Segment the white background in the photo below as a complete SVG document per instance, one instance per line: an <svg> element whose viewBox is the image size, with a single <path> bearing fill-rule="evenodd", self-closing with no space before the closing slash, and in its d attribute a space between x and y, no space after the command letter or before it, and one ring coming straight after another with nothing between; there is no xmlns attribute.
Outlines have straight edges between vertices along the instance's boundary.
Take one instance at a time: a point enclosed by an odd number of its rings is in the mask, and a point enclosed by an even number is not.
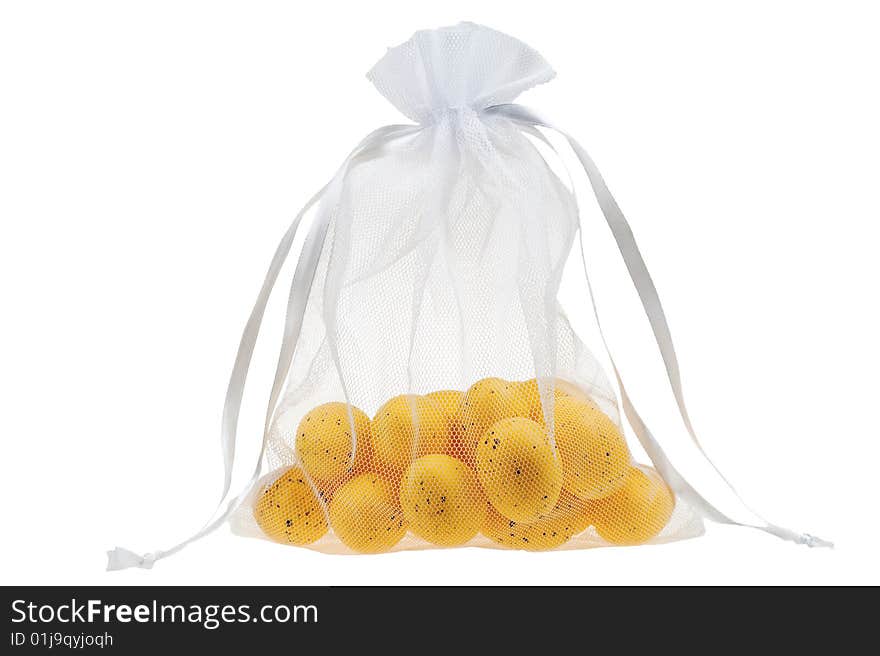
<svg viewBox="0 0 880 656"><path fill-rule="evenodd" d="M880 128L878 16L869 2L432 2L154 2L4 2L0 11L0 419L2 507L0 582L30 584L205 583L370 584L878 583L878 326L877 313ZM404 121L363 76L384 51L420 29L464 20L484 23L521 38L545 55L559 78L522 98L576 135L590 151L629 217L665 304L680 355L693 418L708 450L750 504L774 521L836 541L836 550L809 550L748 529L709 525L703 538L662 546L536 554L467 549L360 557L329 556L233 536L224 529L148 571L104 572L104 551L118 543L143 552L168 547L196 530L212 511L220 488L219 421L222 400L240 334L275 246L287 223L362 136L379 125ZM683 445L644 325L599 216L590 211L599 301L626 377L665 443ZM252 465L282 317L276 305L268 316L242 418L239 483ZM563 300L576 322L590 323L586 297L575 293Z"/></svg>

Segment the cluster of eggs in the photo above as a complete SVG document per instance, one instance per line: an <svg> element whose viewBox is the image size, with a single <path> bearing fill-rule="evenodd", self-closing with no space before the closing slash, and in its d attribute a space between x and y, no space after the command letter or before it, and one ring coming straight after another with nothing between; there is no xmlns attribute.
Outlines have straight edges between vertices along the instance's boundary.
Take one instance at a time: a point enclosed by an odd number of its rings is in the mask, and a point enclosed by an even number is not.
<svg viewBox="0 0 880 656"><path fill-rule="evenodd" d="M254 506L254 518L269 539L302 546L319 540L331 527L336 537L355 552L374 553L390 550L408 531L437 546L465 545L480 532L501 546L531 550L555 549L591 526L608 544L639 545L657 535L671 518L675 498L661 477L652 468L634 464L619 428L580 388L558 379L552 390L552 426L547 425L537 380L515 382L486 377L464 392L445 390L423 395L401 395L388 400L372 418L347 403L332 402L316 407L303 417L296 431L295 449L299 464L286 469L261 491Z"/></svg>

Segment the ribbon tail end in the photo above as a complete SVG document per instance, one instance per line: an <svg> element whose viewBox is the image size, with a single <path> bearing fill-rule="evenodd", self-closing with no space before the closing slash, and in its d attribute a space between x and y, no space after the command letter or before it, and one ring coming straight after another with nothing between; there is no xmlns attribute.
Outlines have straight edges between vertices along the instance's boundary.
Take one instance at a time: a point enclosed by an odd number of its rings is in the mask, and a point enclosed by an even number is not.
<svg viewBox="0 0 880 656"><path fill-rule="evenodd" d="M107 564L106 571L118 571L131 568L151 569L156 560L155 554L148 554L140 555L122 547L117 547L112 550L107 551Z"/></svg>
<svg viewBox="0 0 880 656"><path fill-rule="evenodd" d="M810 548L823 548L834 549L835 547L834 543L809 534L803 534L801 543L804 544Z"/></svg>
<svg viewBox="0 0 880 656"><path fill-rule="evenodd" d="M768 524L764 526L755 526L755 527L782 539L790 541L800 545L804 545L810 548L825 548L834 549L834 543L815 536L808 533L800 533L772 524Z"/></svg>

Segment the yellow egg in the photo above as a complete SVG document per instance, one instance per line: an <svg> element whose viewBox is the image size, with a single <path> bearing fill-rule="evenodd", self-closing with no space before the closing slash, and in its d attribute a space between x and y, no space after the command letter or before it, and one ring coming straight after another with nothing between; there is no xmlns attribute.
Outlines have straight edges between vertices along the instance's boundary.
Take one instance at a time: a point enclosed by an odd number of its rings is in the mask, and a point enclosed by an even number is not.
<svg viewBox="0 0 880 656"><path fill-rule="evenodd" d="M415 457L431 453L442 453L448 448L449 438L446 431L445 413L439 404L429 398L413 395L401 395L388 400L378 411L372 422L372 435L375 464L378 471L392 479L398 479Z"/></svg>
<svg viewBox="0 0 880 656"><path fill-rule="evenodd" d="M407 528L405 520L397 502L394 485L373 473L367 473L356 477L339 488L335 493L329 505L329 517L334 532L340 541L352 549L362 553L378 553L387 551L400 541L406 532Z"/></svg>
<svg viewBox="0 0 880 656"><path fill-rule="evenodd" d="M560 522L564 531L573 537L585 531L593 522L589 502L582 500L563 488L556 506L549 516L552 520Z"/></svg>
<svg viewBox="0 0 880 656"><path fill-rule="evenodd" d="M522 399L522 403L529 409L525 416L540 424L544 423L543 409L537 380L533 378L528 380L515 383L512 383L512 389L514 394L518 394ZM557 386L553 390L555 401L568 395Z"/></svg>
<svg viewBox="0 0 880 656"><path fill-rule="evenodd" d="M519 522L533 522L550 511L559 499L563 479L561 464L547 438L545 430L535 422L524 418L508 418L495 423L484 434L477 445L476 460L478 478L491 504L504 516Z"/></svg>
<svg viewBox="0 0 880 656"><path fill-rule="evenodd" d="M515 384L502 379L493 377L479 380L468 389L461 402L458 417L462 429L461 444L461 458L466 461L473 461L477 443L488 428L501 419L513 417L528 417L528 405L525 396L515 393Z"/></svg>
<svg viewBox="0 0 880 656"><path fill-rule="evenodd" d="M411 531L431 543L442 546L453 546L466 543L479 532L486 510L486 501L473 470L461 461L444 454L430 454L417 459L411 464L402 480L400 491L401 506Z"/></svg>
<svg viewBox="0 0 880 656"><path fill-rule="evenodd" d="M557 447L562 463L565 488L583 499L597 499L612 493L622 485L630 464L630 456L624 437L610 418L593 405L571 397L563 397L556 402L554 416L554 433Z"/></svg>
<svg viewBox="0 0 880 656"><path fill-rule="evenodd" d="M371 431L369 417L356 407L339 402L331 402L319 406L313 409L304 416L297 429L295 444L296 454L301 464L312 478L330 484L323 487L332 487L342 481L349 473L363 471L368 467L371 455ZM355 440L352 439L352 426L348 411L350 407L354 424ZM352 460L353 445L355 449L355 456Z"/></svg>
<svg viewBox="0 0 880 656"><path fill-rule="evenodd" d="M489 508L482 529L483 534L499 544L507 547L532 551L547 550L557 548L575 536L587 529L591 523L585 502L563 490L556 506L548 515L530 523L517 522L501 515L493 508Z"/></svg>
<svg viewBox="0 0 880 656"><path fill-rule="evenodd" d="M442 408L446 423L447 443L446 454L464 462L474 468L474 444L469 448L464 439L464 430L461 418L460 409L464 396L463 392L455 390L443 390L427 394L426 398L435 402Z"/></svg>
<svg viewBox="0 0 880 656"><path fill-rule="evenodd" d="M571 397L593 404L593 402L588 394L578 385L569 381L557 377L555 388L558 393L562 395Z"/></svg>
<svg viewBox="0 0 880 656"><path fill-rule="evenodd" d="M617 545L637 545L646 542L661 532L671 517L675 506L675 500L672 492L657 472L646 466L633 466L629 470L622 487L612 495L596 500L587 502L592 521L601 537L608 542Z"/></svg>
<svg viewBox="0 0 880 656"><path fill-rule="evenodd" d="M299 467L290 467L279 476L260 493L253 510L255 520L267 537L277 542L301 545L309 544L321 538L327 531L327 522L322 505Z"/></svg>
<svg viewBox="0 0 880 656"><path fill-rule="evenodd" d="M488 427L508 415L510 403L509 394L509 382L499 378L485 378L474 383L466 392L460 404L460 415L465 429L468 433L480 437Z"/></svg>
<svg viewBox="0 0 880 656"><path fill-rule="evenodd" d="M438 404L443 412L445 417L450 418L457 415L459 408L464 397L464 393L457 390L443 390L430 393L424 397Z"/></svg>

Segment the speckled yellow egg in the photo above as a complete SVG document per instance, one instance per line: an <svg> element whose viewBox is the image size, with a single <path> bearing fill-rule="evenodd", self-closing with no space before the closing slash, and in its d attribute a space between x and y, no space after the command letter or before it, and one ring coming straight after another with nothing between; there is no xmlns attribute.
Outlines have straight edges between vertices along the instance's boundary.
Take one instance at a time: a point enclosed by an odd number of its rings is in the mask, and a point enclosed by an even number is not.
<svg viewBox="0 0 880 656"><path fill-rule="evenodd" d="M461 444L461 456L466 461L473 461L477 443L484 433L490 426L504 418L528 416L528 406L525 396L514 393L515 384L497 377L482 379L473 384L466 392L460 404L458 416L462 431Z"/></svg>
<svg viewBox="0 0 880 656"><path fill-rule="evenodd" d="M478 478L491 504L505 517L520 522L534 522L553 508L559 499L563 479L561 462L557 457L544 429L534 421L517 417L500 420L490 427L477 444L476 463Z"/></svg>
<svg viewBox="0 0 880 656"><path fill-rule="evenodd" d="M377 412L372 422L372 434L375 465L378 472L391 478L399 479L403 472L415 457L431 453L442 453L448 448L449 440L446 429L445 415L440 405L427 397L412 395L401 395L388 400Z"/></svg>
<svg viewBox="0 0 880 656"><path fill-rule="evenodd" d="M585 502L563 490L555 507L548 515L530 523L517 522L501 515L493 507L489 508L481 532L498 544L510 548L538 551L557 548L588 528L591 522Z"/></svg>
<svg viewBox="0 0 880 656"><path fill-rule="evenodd" d="M509 416L510 408L509 383L501 378L483 378L476 382L467 390L460 404L460 414L465 430L472 435L481 436L489 426L502 419Z"/></svg>
<svg viewBox="0 0 880 656"><path fill-rule="evenodd" d="M644 466L634 466L629 469L622 487L611 495L597 500L587 502L592 521L601 537L608 542L617 545L636 545L644 543L659 534L671 518L675 504L674 495L665 482L655 470Z"/></svg>
<svg viewBox="0 0 880 656"><path fill-rule="evenodd" d="M331 402L316 407L306 414L298 425L295 443L296 455L306 471L312 478L332 484L342 481L348 474L362 471L367 468L371 455L371 432L370 421L367 415L357 408L341 402ZM354 437L352 433L352 418L354 423Z"/></svg>
<svg viewBox="0 0 880 656"><path fill-rule="evenodd" d="M253 512L255 520L265 535L276 542L300 545L310 544L323 536L328 531L324 508L299 467L292 467L284 471L261 491L254 506Z"/></svg>
<svg viewBox="0 0 880 656"><path fill-rule="evenodd" d="M550 515L550 519L561 522L563 530L573 537L585 531L592 523L592 509L587 501L580 499L563 488L559 500Z"/></svg>
<svg viewBox="0 0 880 656"><path fill-rule="evenodd" d="M630 465L630 456L624 437L614 422L594 405L571 397L557 399L554 415L554 430L556 444L562 463L565 488L583 499L597 499L612 493L622 485Z"/></svg>
<svg viewBox="0 0 880 656"><path fill-rule="evenodd" d="M429 542L441 546L452 546L464 544L479 532L486 510L486 501L473 470L461 461L444 454L430 454L417 459L411 464L403 478L400 489L400 503L411 531Z"/></svg>
<svg viewBox="0 0 880 656"><path fill-rule="evenodd" d="M378 553L387 551L400 541L406 532L407 526L395 494L395 487L389 482L373 473L367 473L356 477L339 488L335 493L329 505L329 514L331 525L336 536L347 546L355 551L363 553Z"/></svg>

